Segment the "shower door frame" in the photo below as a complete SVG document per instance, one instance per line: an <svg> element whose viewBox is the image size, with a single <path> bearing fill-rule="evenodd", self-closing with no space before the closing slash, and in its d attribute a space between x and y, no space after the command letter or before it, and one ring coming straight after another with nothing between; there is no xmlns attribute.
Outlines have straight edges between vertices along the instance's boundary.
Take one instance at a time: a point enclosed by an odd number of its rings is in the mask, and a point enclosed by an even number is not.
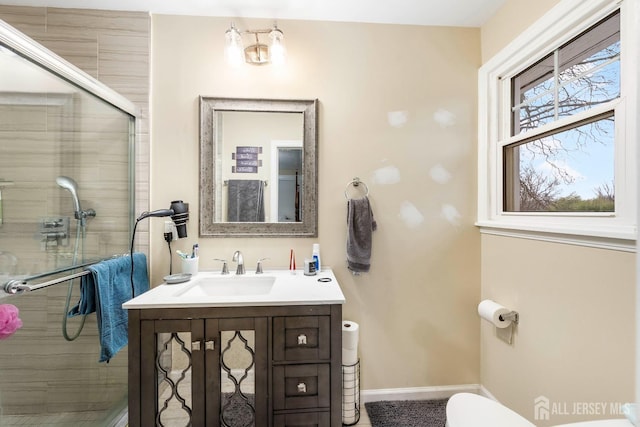
<svg viewBox="0 0 640 427"><path fill-rule="evenodd" d="M136 124L141 114L139 109L129 100L69 62L11 26L0 19L0 42L13 50L20 55L41 66L56 75L83 89L89 93L134 117Z"/></svg>

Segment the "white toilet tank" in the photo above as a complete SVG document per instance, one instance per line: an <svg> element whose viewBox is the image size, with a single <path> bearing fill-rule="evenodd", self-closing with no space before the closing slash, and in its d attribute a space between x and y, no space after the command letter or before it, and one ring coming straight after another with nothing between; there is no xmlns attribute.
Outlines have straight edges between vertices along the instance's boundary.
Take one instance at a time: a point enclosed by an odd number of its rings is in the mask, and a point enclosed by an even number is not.
<svg viewBox="0 0 640 427"><path fill-rule="evenodd" d="M479 395L470 393L459 393L452 396L447 403L446 409L447 427L536 427L535 425L505 406L495 401Z"/></svg>
<svg viewBox="0 0 640 427"><path fill-rule="evenodd" d="M537 427L515 412L503 405L495 401L479 395L470 393L459 393L452 396L447 403L446 410L446 427ZM613 420L604 420L581 422L559 425L554 427L633 427L632 423L626 419L617 419Z"/></svg>

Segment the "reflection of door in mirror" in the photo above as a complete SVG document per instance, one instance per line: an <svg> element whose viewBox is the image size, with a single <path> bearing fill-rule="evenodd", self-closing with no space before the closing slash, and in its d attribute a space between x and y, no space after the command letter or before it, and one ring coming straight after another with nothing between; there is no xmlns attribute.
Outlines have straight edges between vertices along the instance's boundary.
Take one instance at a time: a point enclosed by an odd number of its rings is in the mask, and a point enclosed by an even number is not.
<svg viewBox="0 0 640 427"><path fill-rule="evenodd" d="M302 202L301 193L303 186L303 171L302 167L303 146L302 141L289 141L275 140L271 142L271 175L270 179L271 185L271 199L278 202L271 204L269 217L271 222L298 222L302 221Z"/></svg>
<svg viewBox="0 0 640 427"><path fill-rule="evenodd" d="M217 179L225 185L217 185L218 193L216 198L222 222L300 222L300 203L295 200L302 200L302 163L303 115L299 113L243 111L220 111L218 115L218 137L219 145L216 150L222 160L219 164ZM292 143L296 143L282 146L280 150L274 145L280 142ZM294 158L298 160L296 166L290 163ZM297 184L295 180L296 170L299 178ZM281 155L273 156L274 150Z"/></svg>

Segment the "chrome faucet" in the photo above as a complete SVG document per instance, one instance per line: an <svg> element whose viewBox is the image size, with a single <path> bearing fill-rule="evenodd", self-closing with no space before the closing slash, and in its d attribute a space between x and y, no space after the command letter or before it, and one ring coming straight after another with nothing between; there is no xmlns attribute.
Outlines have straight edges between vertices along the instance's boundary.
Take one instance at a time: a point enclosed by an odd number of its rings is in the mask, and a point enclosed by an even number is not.
<svg viewBox="0 0 640 427"><path fill-rule="evenodd" d="M237 263L237 268L236 273L237 275L241 275L245 274L245 270L243 256L241 252L239 251L235 251L233 255L232 261Z"/></svg>

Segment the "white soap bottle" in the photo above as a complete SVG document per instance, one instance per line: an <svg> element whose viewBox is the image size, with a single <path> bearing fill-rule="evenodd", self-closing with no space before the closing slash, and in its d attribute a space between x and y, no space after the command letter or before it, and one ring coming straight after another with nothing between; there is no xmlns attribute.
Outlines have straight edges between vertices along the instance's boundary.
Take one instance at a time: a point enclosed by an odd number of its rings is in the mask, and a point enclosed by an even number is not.
<svg viewBox="0 0 640 427"><path fill-rule="evenodd" d="M313 246L312 253L312 257L314 261L316 270L317 272L321 272L321 264L320 251L320 247L318 243L314 243Z"/></svg>

